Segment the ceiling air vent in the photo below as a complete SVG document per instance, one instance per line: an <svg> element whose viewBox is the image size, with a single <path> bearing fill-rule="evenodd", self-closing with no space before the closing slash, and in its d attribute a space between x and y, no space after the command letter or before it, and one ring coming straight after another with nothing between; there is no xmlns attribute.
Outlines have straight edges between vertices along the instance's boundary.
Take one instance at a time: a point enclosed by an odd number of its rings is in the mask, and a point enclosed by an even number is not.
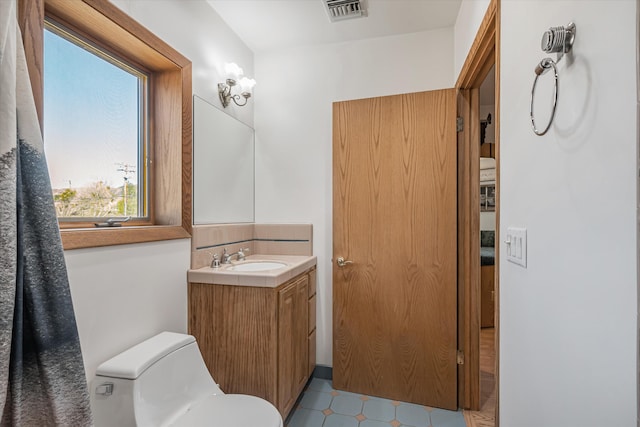
<svg viewBox="0 0 640 427"><path fill-rule="evenodd" d="M338 21L366 16L366 9L363 0L322 0L325 5L331 22L336 22Z"/></svg>

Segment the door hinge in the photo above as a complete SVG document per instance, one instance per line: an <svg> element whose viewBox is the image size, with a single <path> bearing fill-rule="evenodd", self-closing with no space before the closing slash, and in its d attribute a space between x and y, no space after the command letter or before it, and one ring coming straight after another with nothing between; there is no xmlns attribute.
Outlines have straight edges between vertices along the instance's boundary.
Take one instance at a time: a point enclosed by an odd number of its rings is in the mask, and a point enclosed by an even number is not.
<svg viewBox="0 0 640 427"><path fill-rule="evenodd" d="M464 363L464 352L461 350L457 350L457 364L459 365L463 365Z"/></svg>
<svg viewBox="0 0 640 427"><path fill-rule="evenodd" d="M456 128L457 132L462 132L463 130L464 121L462 117L457 117L456 120Z"/></svg>

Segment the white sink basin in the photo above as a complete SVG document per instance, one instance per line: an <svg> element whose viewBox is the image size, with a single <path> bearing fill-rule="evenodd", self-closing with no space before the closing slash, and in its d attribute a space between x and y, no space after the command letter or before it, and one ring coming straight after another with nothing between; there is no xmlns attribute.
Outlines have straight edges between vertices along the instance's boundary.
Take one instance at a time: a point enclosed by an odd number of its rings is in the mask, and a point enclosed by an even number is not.
<svg viewBox="0 0 640 427"><path fill-rule="evenodd" d="M241 264L238 264L228 268L228 270L236 271L241 272L254 272L272 270L281 268L287 266L287 264L279 262L263 261L257 261L253 262L249 261Z"/></svg>

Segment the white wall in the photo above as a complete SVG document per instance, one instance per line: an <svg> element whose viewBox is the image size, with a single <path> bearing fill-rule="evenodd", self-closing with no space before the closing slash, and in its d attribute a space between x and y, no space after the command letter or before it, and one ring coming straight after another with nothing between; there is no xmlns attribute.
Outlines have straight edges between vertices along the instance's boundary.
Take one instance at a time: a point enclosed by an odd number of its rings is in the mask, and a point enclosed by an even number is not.
<svg viewBox="0 0 640 427"><path fill-rule="evenodd" d="M453 87L453 29L447 29L399 36L255 54L256 76L260 85L260 94L255 97L256 137L256 222L312 222L314 227L314 253L318 258L318 342L317 363L332 366L332 291L331 284L332 230L332 103L337 101Z"/></svg>
<svg viewBox="0 0 640 427"><path fill-rule="evenodd" d="M500 229L503 236L508 225L528 228L528 267L524 269L500 257L500 423L506 426L636 426L637 422L637 247L637 161L636 0L564 1L543 2L518 0L502 0L500 155L501 196ZM530 92L536 63L545 56L540 49L541 33L550 26L565 25L571 20L577 24L574 62L563 59L559 67L561 89L555 123L545 137L534 136L529 123ZM538 96L549 99L551 88L543 83ZM552 81L549 72L540 81ZM548 100L540 111L548 109Z"/></svg>
<svg viewBox="0 0 640 427"><path fill-rule="evenodd" d="M491 0L462 0L461 6L458 14L454 28L454 42L455 46L454 59L454 79L457 79L468 54L487 9Z"/></svg>
<svg viewBox="0 0 640 427"><path fill-rule="evenodd" d="M235 62L243 69L245 76L254 77L254 61L252 52L211 7L206 1L156 0L151 1L129 0L111 0L114 4L192 61L193 67L193 92L216 106L220 105L217 90L217 83L225 81L224 66L225 62ZM246 107L238 107L233 104L223 110L253 128L253 106L250 101ZM259 85L255 89L259 90Z"/></svg>
<svg viewBox="0 0 640 427"><path fill-rule="evenodd" d="M181 239L171 241L66 251L65 255L87 377L92 378L98 365L123 350L164 330L187 333L187 308L186 275L190 259L190 239Z"/></svg>
<svg viewBox="0 0 640 427"><path fill-rule="evenodd" d="M183 332L187 331L186 277L190 256L190 239L183 240L68 251L65 254L87 376L90 380L100 363L141 340L164 330ZM225 62L237 62L249 76L253 76L253 54L228 27L205 1L156 0L152 1L114 0L112 2L193 62L193 92L218 106L217 83L223 80L221 73ZM251 104L243 108L231 107L224 110L253 127L253 108Z"/></svg>

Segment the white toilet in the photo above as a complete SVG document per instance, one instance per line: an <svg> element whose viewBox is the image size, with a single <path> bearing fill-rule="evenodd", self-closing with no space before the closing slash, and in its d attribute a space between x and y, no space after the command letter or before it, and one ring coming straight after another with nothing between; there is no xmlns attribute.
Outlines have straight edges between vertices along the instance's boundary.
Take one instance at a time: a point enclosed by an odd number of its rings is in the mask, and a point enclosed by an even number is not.
<svg viewBox="0 0 640 427"><path fill-rule="evenodd" d="M96 427L134 426L143 427L172 426L197 427L201 426L220 427L283 427L283 421L278 411L272 404L261 398L245 395L224 394L211 377L205 365L194 336L168 332L163 332L125 351L100 365L91 386L91 406Z"/></svg>

